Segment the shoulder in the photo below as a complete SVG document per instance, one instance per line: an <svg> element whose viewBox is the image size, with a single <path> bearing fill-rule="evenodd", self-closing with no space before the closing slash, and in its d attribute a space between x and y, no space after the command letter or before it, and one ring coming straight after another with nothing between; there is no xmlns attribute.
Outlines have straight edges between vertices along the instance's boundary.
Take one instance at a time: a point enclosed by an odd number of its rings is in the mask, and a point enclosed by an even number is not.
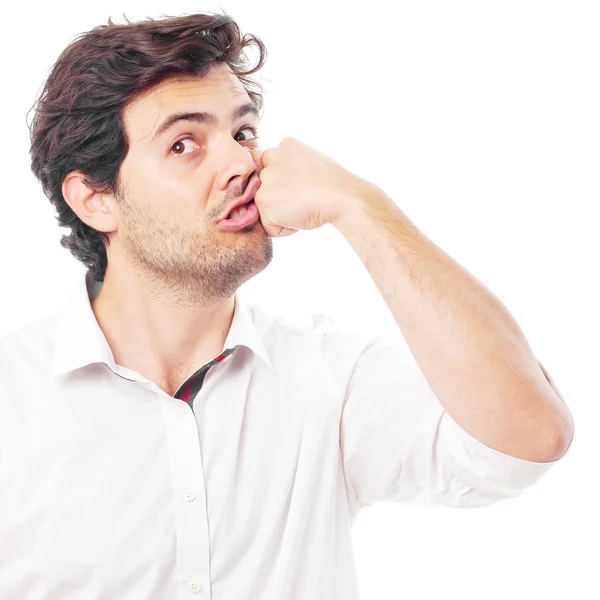
<svg viewBox="0 0 600 600"><path fill-rule="evenodd" d="M406 357L409 353L405 343L400 336L396 337L376 331L372 332L356 330L349 330L341 325L333 315L316 312L307 312L300 316L278 313L253 305L251 309L255 325L266 345L282 355L295 356L307 361L315 360L339 373L348 375L362 356L383 356Z"/></svg>
<svg viewBox="0 0 600 600"><path fill-rule="evenodd" d="M54 316L44 316L0 334L0 370L2 374L1 379L5 380L9 378L30 378L41 370L48 371L53 348Z"/></svg>

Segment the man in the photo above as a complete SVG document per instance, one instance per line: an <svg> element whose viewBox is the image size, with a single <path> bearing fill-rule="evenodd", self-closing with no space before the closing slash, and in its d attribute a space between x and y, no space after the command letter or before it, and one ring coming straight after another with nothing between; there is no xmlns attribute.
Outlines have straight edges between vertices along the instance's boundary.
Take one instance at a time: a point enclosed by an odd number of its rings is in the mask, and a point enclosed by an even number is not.
<svg viewBox="0 0 600 600"><path fill-rule="evenodd" d="M42 320L2 337L0 452L0 598L192 598L286 600L357 598L350 529L360 509L381 500L472 508L519 495L564 455L572 437L571 416L513 319L497 298L421 233L384 192L298 140L288 138L264 152L258 146L258 104L228 59L242 48L233 20L226 17L193 16L94 30L63 54L49 80L32 134L33 167L62 218L74 228L65 244L89 269L55 318ZM400 348L388 338L343 333L315 320L312 328L299 328L246 303L237 291L241 284L264 269L272 258L271 238L327 225L336 227L360 256L400 327L417 364L402 358ZM202 71L181 72L192 54L208 61ZM246 212L235 216L240 201Z"/></svg>

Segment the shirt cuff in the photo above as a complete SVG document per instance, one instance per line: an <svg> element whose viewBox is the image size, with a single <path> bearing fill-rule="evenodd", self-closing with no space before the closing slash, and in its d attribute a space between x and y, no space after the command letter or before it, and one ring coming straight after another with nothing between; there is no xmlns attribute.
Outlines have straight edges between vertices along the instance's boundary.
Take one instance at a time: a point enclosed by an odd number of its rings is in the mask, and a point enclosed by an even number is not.
<svg viewBox="0 0 600 600"><path fill-rule="evenodd" d="M447 445L452 461L451 469L462 482L475 490L494 496L503 498L516 496L539 480L549 469L561 459L564 455L554 461L543 463L530 461L505 454L486 445L471 435L455 422L447 412L443 413L440 425L440 435Z"/></svg>

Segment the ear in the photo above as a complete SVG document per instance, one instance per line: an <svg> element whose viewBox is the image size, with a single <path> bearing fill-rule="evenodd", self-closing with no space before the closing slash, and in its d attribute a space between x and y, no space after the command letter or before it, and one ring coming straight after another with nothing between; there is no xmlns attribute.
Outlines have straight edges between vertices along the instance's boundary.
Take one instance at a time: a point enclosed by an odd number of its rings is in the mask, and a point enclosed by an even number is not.
<svg viewBox="0 0 600 600"><path fill-rule="evenodd" d="M85 224L99 231L106 232L111 232L117 230L117 222L108 204L110 195L96 192L84 183L84 174L78 171L72 171L65 178L62 185L62 196L70 207Z"/></svg>

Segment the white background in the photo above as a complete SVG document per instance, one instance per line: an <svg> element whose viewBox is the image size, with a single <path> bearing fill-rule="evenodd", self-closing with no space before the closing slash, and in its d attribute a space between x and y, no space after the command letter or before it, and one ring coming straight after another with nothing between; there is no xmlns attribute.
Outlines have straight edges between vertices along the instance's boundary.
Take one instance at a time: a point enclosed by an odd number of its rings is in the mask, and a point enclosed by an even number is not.
<svg viewBox="0 0 600 600"><path fill-rule="evenodd" d="M524 495L483 509L413 508L381 503L362 511L353 531L361 600L457 598L464 600L600 599L598 576L599 490L599 299L599 113L600 22L597 2L514 1L364 2L187 2L55 2L34 6L24 2L2 12L2 128L1 161L2 203L0 332L5 332L53 311L84 267L59 245L60 233L53 208L30 171L28 113L59 53L78 35L102 23L141 19L224 9L238 21L243 33L254 33L268 46L267 65L255 76L265 87L265 113L260 134L263 148L277 145L286 135L297 138L326 153L352 171L382 188L426 235L472 273L502 300L520 325L537 356L551 372L573 413L577 433L568 454ZM365 268L341 234L331 225L274 241L274 259L268 268L243 286L247 296L269 310L300 319L313 312L329 314L343 329L401 336L394 320Z"/></svg>

